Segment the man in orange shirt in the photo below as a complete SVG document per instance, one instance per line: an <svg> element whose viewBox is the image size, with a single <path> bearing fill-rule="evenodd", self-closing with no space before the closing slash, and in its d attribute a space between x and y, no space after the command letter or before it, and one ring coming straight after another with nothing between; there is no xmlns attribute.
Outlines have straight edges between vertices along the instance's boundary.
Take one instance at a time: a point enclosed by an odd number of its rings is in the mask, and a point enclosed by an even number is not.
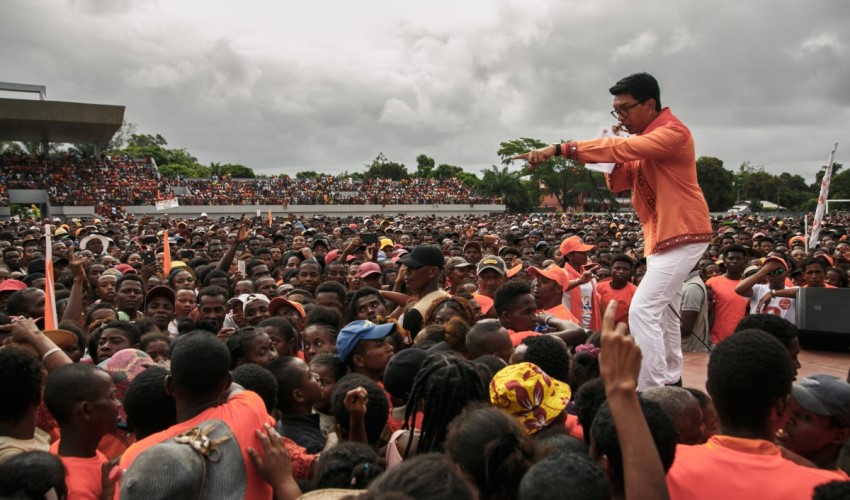
<svg viewBox="0 0 850 500"><path fill-rule="evenodd" d="M611 280L600 283L597 287L601 304L609 304L612 300L617 302L616 322L628 323L629 312L632 300L637 288L631 281L634 266L634 262L631 258L624 254L619 254L612 257L611 274Z"/></svg>
<svg viewBox="0 0 850 500"><path fill-rule="evenodd" d="M736 326L745 316L749 302L747 298L737 294L736 289L742 278L742 272L746 262L745 258L747 253L746 247L738 245L731 245L723 251L723 260L727 271L724 275L713 277L706 281L706 285L712 290L714 297L714 322L710 332L712 345L717 345L734 332Z"/></svg>
<svg viewBox="0 0 850 500"><path fill-rule="evenodd" d="M817 485L836 480L847 481L847 475L841 472L822 470L798 465L782 457L782 452L773 442L776 434L788 418L793 371L786 350L777 339L759 330L743 330L732 335L714 349L709 360L707 387L715 405L720 423L720 432L704 444L694 446L678 445L674 464L666 476L670 498L694 500L724 498L755 498L788 499L812 498L812 492Z"/></svg>
<svg viewBox="0 0 850 500"><path fill-rule="evenodd" d="M241 458L238 462L239 476L245 478L245 499L272 499L272 488L260 475L248 452L249 448L256 450L264 449L255 431L264 428L264 424L274 425L274 420L267 414L264 402L256 393L244 390L231 382L229 350L215 336L202 331L182 336L172 344L171 373L166 380L166 389L175 399L178 423L164 431L150 435L130 446L122 456L119 464L121 469L127 470L139 454L155 445L166 441L210 420L220 420L235 437L241 451ZM116 499L121 486L116 485Z"/></svg>
<svg viewBox="0 0 850 500"><path fill-rule="evenodd" d="M616 163L607 179L611 192L632 191L632 203L642 223L647 259L647 271L633 298L633 306L629 314L630 331L643 354L638 390L679 382L683 361L678 311L681 301L683 282L702 256L713 234L707 206L697 179L694 141L689 129L673 115L669 108L662 108L658 81L648 73L636 73L620 80L608 90L614 97L612 115L619 121L616 130L628 130L632 137L615 137L555 144L517 156L535 166L554 156L561 156L580 163Z"/></svg>
<svg viewBox="0 0 850 500"><path fill-rule="evenodd" d="M76 363L58 367L48 378L44 393L45 403L59 425L61 439L51 445L51 453L59 457L67 469L66 480L68 488L68 498L99 500L103 492L102 479L102 466L108 458L96 448L104 435L116 430L119 402L116 398L116 389L109 374L93 365Z"/></svg>
<svg viewBox="0 0 850 500"><path fill-rule="evenodd" d="M556 330L546 332L547 335L554 335L560 338L569 346L585 342L588 335L586 331L575 323L563 320L546 313L536 314L536 303L529 286L525 281L513 280L508 282L497 290L494 300L494 308L501 324L508 332L514 347L518 346L526 337L541 335L535 329L538 325Z"/></svg>
<svg viewBox="0 0 850 500"><path fill-rule="evenodd" d="M534 280L532 290L535 300L539 312L547 313L558 318L576 323L580 322L563 303L563 292L569 280L565 271L556 264L552 264L545 269L541 269L536 267L530 267L528 273Z"/></svg>

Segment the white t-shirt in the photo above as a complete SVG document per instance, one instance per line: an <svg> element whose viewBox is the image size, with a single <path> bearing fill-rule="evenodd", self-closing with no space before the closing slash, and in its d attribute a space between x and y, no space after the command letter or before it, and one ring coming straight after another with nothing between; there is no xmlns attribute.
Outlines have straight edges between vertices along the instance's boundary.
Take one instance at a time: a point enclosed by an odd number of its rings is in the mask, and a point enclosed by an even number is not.
<svg viewBox="0 0 850 500"><path fill-rule="evenodd" d="M765 295L770 293L769 285L761 284L757 284L752 287L753 295L749 300L749 314L772 314L787 320L796 325L796 302L794 298L780 297L772 298L762 311L757 311L756 309L762 298Z"/></svg>

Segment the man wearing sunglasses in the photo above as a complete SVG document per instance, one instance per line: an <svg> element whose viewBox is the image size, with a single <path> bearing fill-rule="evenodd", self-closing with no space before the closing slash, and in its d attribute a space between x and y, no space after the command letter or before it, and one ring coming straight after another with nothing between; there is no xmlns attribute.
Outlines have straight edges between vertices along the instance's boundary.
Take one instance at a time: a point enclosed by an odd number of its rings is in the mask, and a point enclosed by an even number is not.
<svg viewBox="0 0 850 500"><path fill-rule="evenodd" d="M689 129L666 108L662 108L658 81L648 73L637 73L621 79L609 91L613 98L613 115L618 121L616 130L627 130L632 137L616 137L554 144L514 157L527 160L531 168L555 156L563 156L578 163L615 163L614 170L605 176L612 192L632 191L632 203L642 224L647 271L633 298L629 316L630 331L641 350L643 357L637 390L643 391L651 387L680 382L683 360L679 319L677 315L682 297L682 284L703 254L712 236L712 229L707 205L697 180L694 141Z"/></svg>
<svg viewBox="0 0 850 500"><path fill-rule="evenodd" d="M785 282L787 275L787 265L781 258L773 256L766 259L762 267L754 274L741 280L734 290L739 295L749 298L749 314L774 314L796 325L796 311L795 298L777 296L777 291L785 289ZM768 284L763 284L766 278Z"/></svg>

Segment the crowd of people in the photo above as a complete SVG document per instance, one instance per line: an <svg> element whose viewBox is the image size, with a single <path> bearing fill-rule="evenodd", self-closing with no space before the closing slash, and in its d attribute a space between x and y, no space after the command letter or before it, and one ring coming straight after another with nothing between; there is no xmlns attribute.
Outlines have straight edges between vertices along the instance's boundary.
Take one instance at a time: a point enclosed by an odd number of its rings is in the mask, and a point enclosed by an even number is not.
<svg viewBox="0 0 850 500"><path fill-rule="evenodd" d="M0 354L0 495L40 498L140 498L144 497L257 498L541 499L558 498L846 498L850 489L850 382L828 374L797 377L799 344L792 304L799 287L848 287L850 217L828 218L815 246L806 239L803 220L751 217L713 218L707 250L682 285L680 310L681 350L710 352L706 385L682 379L637 392L642 353L629 334L630 302L647 271L645 227L632 216L523 215L345 218L292 216L274 218L119 218L9 221L0 223L0 332L5 342ZM56 304L58 326L45 328L45 304ZM45 296L46 272L52 267L56 292ZM46 266L48 223L52 266Z"/></svg>
<svg viewBox="0 0 850 500"><path fill-rule="evenodd" d="M292 179L288 177L250 180L229 178L173 180L171 185L187 187L190 193L176 197L182 205L248 205L259 204L284 205L357 205L366 204L381 205L400 204L404 205L475 204L500 202L496 199L479 196L474 190L456 178L444 180L417 178L409 178L396 181L388 179L365 179L357 182L348 177L335 177L327 175L312 179Z"/></svg>
<svg viewBox="0 0 850 500"><path fill-rule="evenodd" d="M0 155L0 206L9 206L8 189L46 189L51 204L57 206L93 206L97 215L114 216L123 212L125 206L152 205L158 201L176 199L180 205L340 205L368 204L383 205L397 204L420 205L500 203L500 199L480 196L474 189L456 178L441 180L412 177L400 180L374 179L354 180L348 177L324 175L314 178L293 179L287 176L257 179L234 179L227 176L199 179L169 178L161 175L154 164L149 161L118 157L95 160L67 154L60 157L46 158L10 152ZM186 194L175 195L173 186L186 187Z"/></svg>
<svg viewBox="0 0 850 500"><path fill-rule="evenodd" d="M114 216L121 213L125 205L153 205L156 201L173 197L167 179L161 177L153 163L117 157L97 160L67 154L59 157L45 158L39 156L8 152L0 157L0 206L9 206L8 189L23 189L46 190L51 204L55 206L93 206L97 215Z"/></svg>

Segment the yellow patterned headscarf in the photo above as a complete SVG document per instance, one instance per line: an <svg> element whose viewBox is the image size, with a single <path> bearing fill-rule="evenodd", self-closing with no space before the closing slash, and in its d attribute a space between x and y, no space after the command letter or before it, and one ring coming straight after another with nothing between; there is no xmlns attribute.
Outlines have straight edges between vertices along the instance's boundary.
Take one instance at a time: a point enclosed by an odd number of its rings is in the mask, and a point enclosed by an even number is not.
<svg viewBox="0 0 850 500"><path fill-rule="evenodd" d="M569 402L571 391L569 385L552 378L533 363L524 362L518 364L510 365L497 372L490 384L490 398L493 406L500 409L518 420L521 425L530 435L543 429L565 410Z"/></svg>

